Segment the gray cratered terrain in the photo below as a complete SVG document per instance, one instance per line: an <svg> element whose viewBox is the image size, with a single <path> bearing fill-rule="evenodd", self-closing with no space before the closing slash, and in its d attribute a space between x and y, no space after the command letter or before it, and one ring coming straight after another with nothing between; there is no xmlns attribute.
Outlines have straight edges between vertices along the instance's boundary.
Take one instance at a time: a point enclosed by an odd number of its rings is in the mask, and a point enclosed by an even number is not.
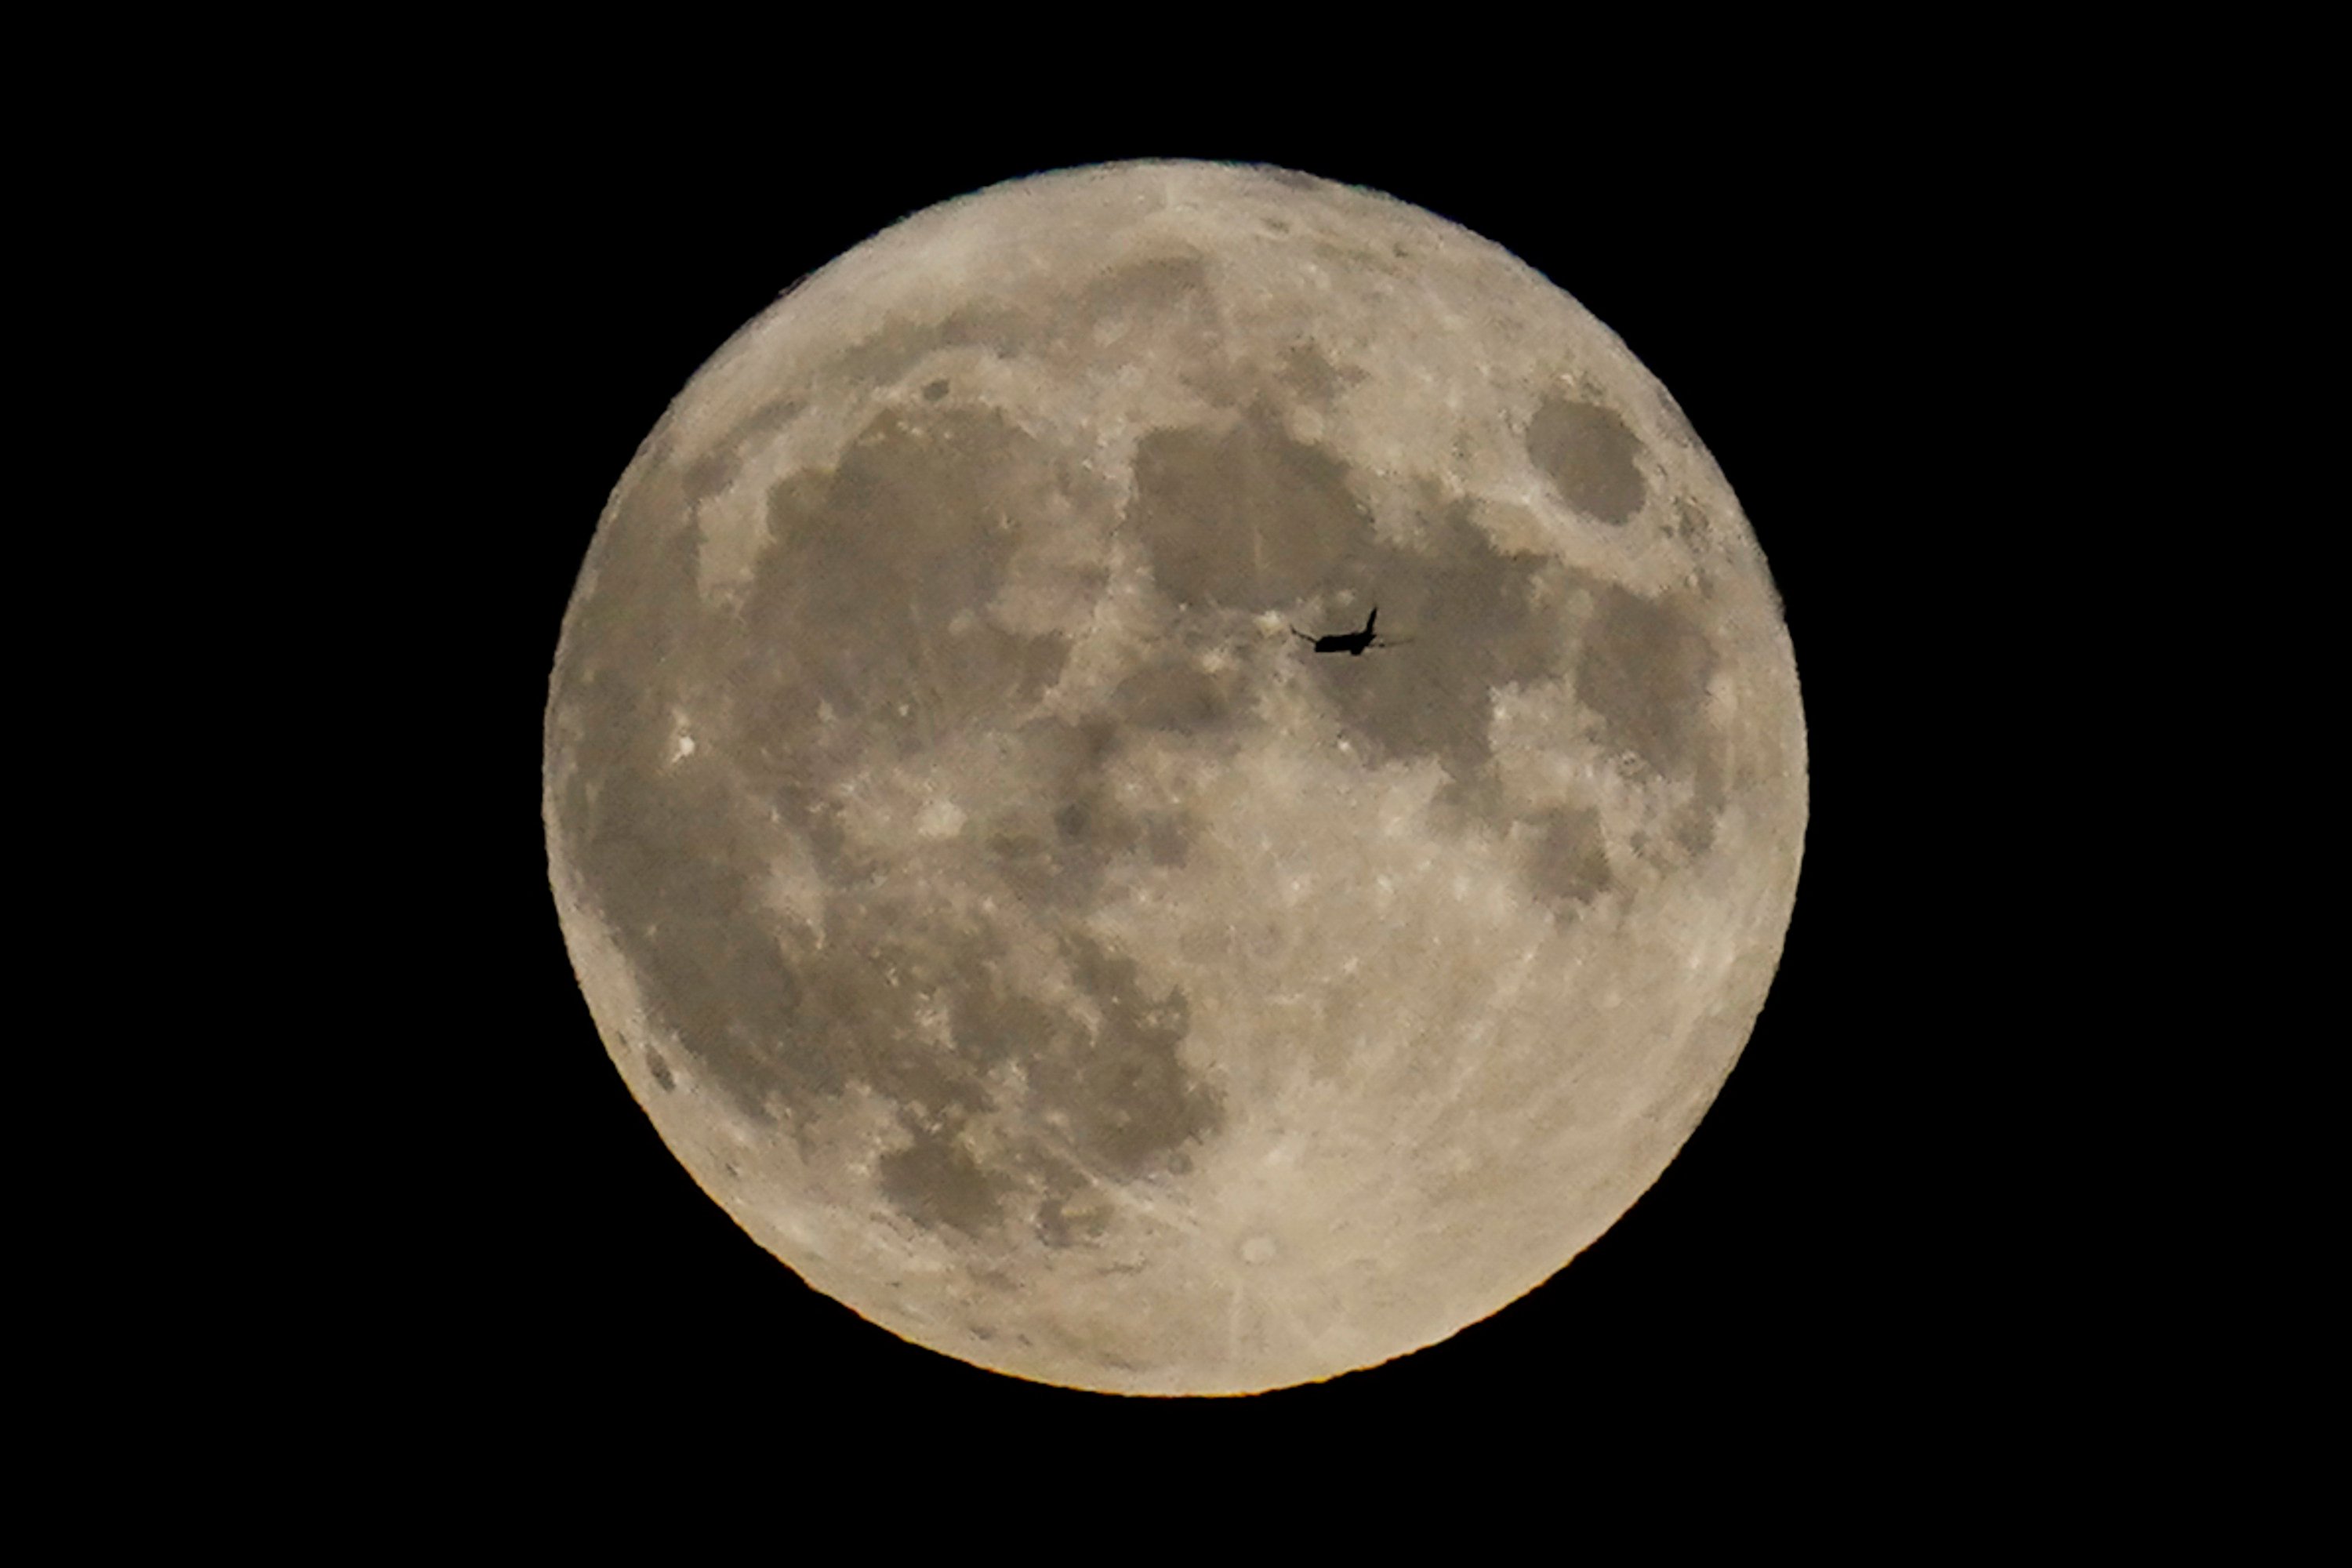
<svg viewBox="0 0 2352 1568"><path fill-rule="evenodd" d="M1328 1377L1429 1344L1513 1301L1590 1244L1658 1176L1725 1080L1761 1007L1792 907L1805 818L1804 735L1791 652L1763 561L1728 487L1662 386L1578 304L1494 245L1391 198L1277 171L1180 163L1074 171L1000 186L915 216L805 280L723 348L677 399L614 491L565 621L546 721L545 812L554 895L583 988L616 1065L678 1159L760 1245L876 1324L966 1362L1060 1384L1137 1394L1242 1392ZM1359 629L1375 605L1385 646L1332 656L1294 637Z"/></svg>

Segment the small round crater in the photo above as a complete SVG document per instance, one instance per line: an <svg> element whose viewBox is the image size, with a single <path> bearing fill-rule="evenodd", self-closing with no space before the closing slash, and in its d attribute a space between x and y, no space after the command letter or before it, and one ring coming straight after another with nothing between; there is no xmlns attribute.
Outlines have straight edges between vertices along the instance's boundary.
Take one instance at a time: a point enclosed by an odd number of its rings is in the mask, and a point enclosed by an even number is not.
<svg viewBox="0 0 2352 1568"><path fill-rule="evenodd" d="M1262 1265L1272 1260L1278 1251L1277 1245L1271 1237L1262 1234L1249 1237L1242 1245L1240 1250L1243 1260L1249 1265Z"/></svg>

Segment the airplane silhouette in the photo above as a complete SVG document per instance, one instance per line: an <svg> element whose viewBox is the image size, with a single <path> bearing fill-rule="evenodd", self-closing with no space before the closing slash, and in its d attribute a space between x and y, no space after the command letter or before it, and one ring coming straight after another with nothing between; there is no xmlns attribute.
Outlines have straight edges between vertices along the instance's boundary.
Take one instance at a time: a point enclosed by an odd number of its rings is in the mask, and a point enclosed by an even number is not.
<svg viewBox="0 0 2352 1568"><path fill-rule="evenodd" d="M1292 627L1293 634L1312 644L1312 651L1318 653L1345 653L1358 657L1369 647L1394 646L1402 639L1389 639L1378 637L1373 630L1379 609L1374 605L1361 631L1334 634L1314 637Z"/></svg>

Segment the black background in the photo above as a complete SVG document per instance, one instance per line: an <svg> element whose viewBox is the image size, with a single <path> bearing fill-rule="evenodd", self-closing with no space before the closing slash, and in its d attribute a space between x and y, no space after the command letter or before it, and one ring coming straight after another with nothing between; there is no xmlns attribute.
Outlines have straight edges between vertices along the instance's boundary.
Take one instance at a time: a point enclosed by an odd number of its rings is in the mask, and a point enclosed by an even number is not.
<svg viewBox="0 0 2352 1568"><path fill-rule="evenodd" d="M624 1434L765 1420L781 1446L909 1418L970 1435L1014 1420L1080 1447L1095 1436L1385 1442L1424 1455L1529 1424L1567 1442L1769 1445L1801 1428L1899 1448L1963 1428L2081 1331L2044 1287L2019 1194L2045 1151L2015 1086L2020 1043L1986 1031L1979 997L2024 985L2032 963L1988 919L1990 823L2018 810L1988 759L2000 746L2000 658L1955 636L1964 606L2031 616L1999 575L2020 393L2002 374L2026 255L2037 297L2080 288L2048 242L2053 207L1965 100L1920 108L1851 93L1822 103L1747 97L1701 124L1625 106L1492 121L1461 106L1425 120L1370 100L1277 123L1076 105L1035 134L961 119L887 143L739 111L714 135L691 118L619 124L600 99L542 104L510 121L485 108L379 148L339 249L402 323L378 458L407 520L377 531L375 566L427 607L393 628L383 689L411 742L372 764L416 831L389 837L378 875L398 889L384 929L334 975L383 1055L368 1075L383 1224L319 1261L323 1396L337 1405L433 1411L475 1432ZM1742 500L1784 599L1808 715L1812 812L1795 917L1769 1005L1715 1108L1654 1188L1598 1243L1540 1290L1438 1346L1328 1384L1230 1401L1129 1401L1023 1384L907 1345L810 1290L737 1230L667 1152L609 1063L572 977L549 894L538 803L541 707L563 609L606 495L667 405L709 353L794 280L907 213L1039 168L1165 155L1272 163L1387 191L1496 240L1575 295L1672 390ZM2043 387L2064 380L2065 342L2043 340Z"/></svg>

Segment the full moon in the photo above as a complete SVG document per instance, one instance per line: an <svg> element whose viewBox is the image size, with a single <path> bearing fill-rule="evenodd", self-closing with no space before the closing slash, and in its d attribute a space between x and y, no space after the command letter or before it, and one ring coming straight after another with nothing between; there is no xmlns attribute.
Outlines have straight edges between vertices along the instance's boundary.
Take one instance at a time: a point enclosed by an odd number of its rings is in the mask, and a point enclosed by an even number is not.
<svg viewBox="0 0 2352 1568"><path fill-rule="evenodd" d="M1728 484L1667 392L1591 313L1501 247L1392 197L1271 168L1154 162L1016 180L916 214L803 280L721 348L677 397L614 489L565 615L545 719L543 808L553 899L583 993L614 1062L671 1151L750 1237L817 1289L907 1341L1022 1379L1139 1395L1250 1393L1332 1377L1428 1346L1500 1310L1566 1266L1656 1181L1724 1084L1762 1008L1793 908L1806 817L1805 736L1792 650L1764 559Z"/></svg>

